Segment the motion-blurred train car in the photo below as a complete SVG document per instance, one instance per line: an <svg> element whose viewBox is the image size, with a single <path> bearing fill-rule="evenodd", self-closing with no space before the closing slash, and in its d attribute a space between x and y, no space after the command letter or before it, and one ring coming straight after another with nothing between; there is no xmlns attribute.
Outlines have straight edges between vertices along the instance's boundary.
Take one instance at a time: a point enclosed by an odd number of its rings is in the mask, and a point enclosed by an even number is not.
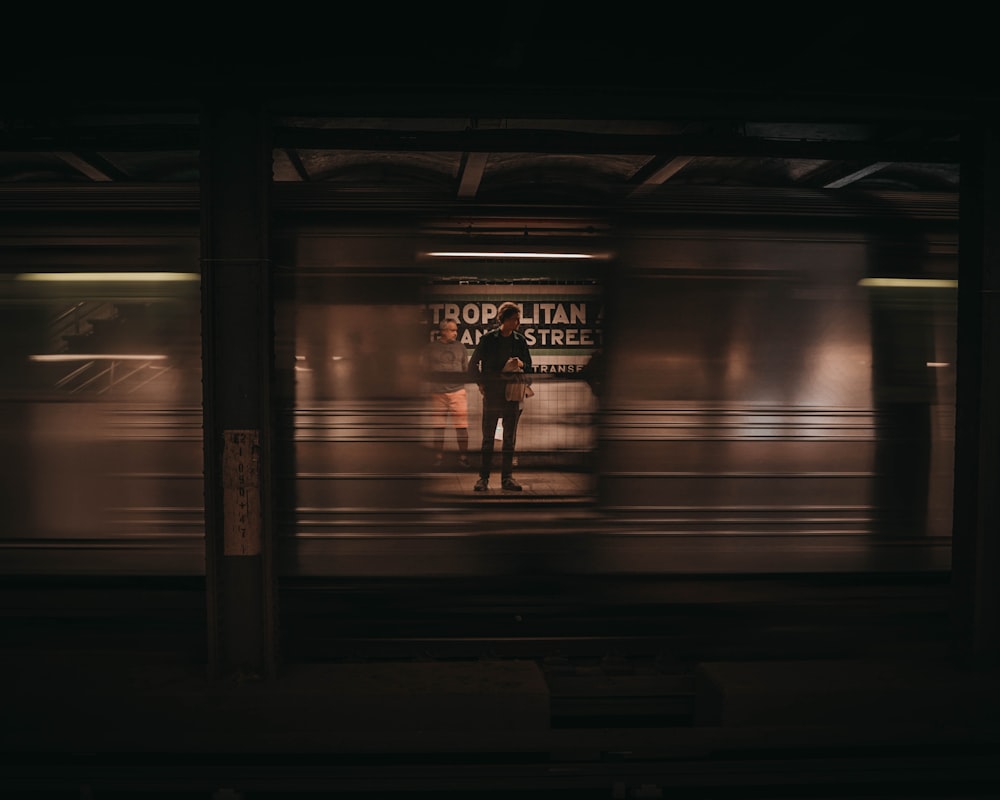
<svg viewBox="0 0 1000 800"><path fill-rule="evenodd" d="M601 219L518 219L518 236L500 216L458 221L298 217L286 208L274 233L275 486L278 568L280 576L471 575L524 569L592 573L943 570L949 569L955 381L957 210L946 200L872 200L803 192L751 206L722 194L695 209L679 201ZM204 574L199 268L196 229L135 222L99 230L87 225L2 230L3 379L2 569L9 574ZM480 405L474 384L468 384L472 469L431 467L429 415L420 354L444 315L458 318L460 339L470 352L504 300L518 302L533 355L535 396L527 400L518 436L518 475L527 491L473 496Z"/></svg>
<svg viewBox="0 0 1000 800"><path fill-rule="evenodd" d="M4 345L0 383L2 459L2 569L9 574L190 574L204 571L200 319L197 227L156 224L96 225L89 219L51 224L9 215L0 240Z"/></svg>

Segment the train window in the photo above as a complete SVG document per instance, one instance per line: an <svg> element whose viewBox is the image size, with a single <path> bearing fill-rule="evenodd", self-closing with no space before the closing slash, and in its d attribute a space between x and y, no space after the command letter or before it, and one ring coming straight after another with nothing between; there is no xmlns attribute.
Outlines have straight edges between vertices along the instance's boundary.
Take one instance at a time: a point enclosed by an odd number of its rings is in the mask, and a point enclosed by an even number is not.
<svg viewBox="0 0 1000 800"><path fill-rule="evenodd" d="M845 224L840 231L799 222L786 228L665 229L631 237L611 310L616 320L615 379L610 385L602 451L602 496L620 519L651 520L660 531L707 531L771 535L780 530L795 531L810 548L834 541L867 569L866 548L875 541L917 541L914 553L946 555L950 536L955 359L955 268L954 251L914 225ZM779 567L770 555L748 549L741 568ZM871 277L889 274L900 279L886 282ZM879 568L900 555L897 549Z"/></svg>
<svg viewBox="0 0 1000 800"><path fill-rule="evenodd" d="M6 271L2 277L3 327L7 344L0 354L3 458L0 491L5 512L2 535L6 566L22 572L100 569L105 574L141 572L199 574L204 572L199 274L191 252L136 268L150 253L147 242L135 260L121 254L129 250L124 240L114 253L88 244L52 248L61 255L37 256L30 267ZM58 564L46 558L46 545L70 538L75 543L71 556L65 548L51 548L64 555Z"/></svg>
<svg viewBox="0 0 1000 800"><path fill-rule="evenodd" d="M436 278L425 287L424 306L428 340L435 336L438 323L447 316L457 320L459 339L471 356L482 335L496 326L496 309L505 301L515 302L521 310L519 332L524 336L532 356L532 397L524 401L516 443L517 470L530 486L532 498L567 496L585 500L593 492L591 468L596 439L595 416L597 409L597 397L584 375L591 358L602 347L604 320L603 289L596 279L556 280L549 278L494 280L486 269L478 280ZM482 399L474 383L467 384L468 410L473 479L482 440ZM432 480L432 493L441 498L469 492L469 480L455 480L453 459L446 459L444 472ZM495 430L495 452L499 454L503 423ZM430 464L431 451L425 457Z"/></svg>
<svg viewBox="0 0 1000 800"><path fill-rule="evenodd" d="M283 413L278 445L285 455L279 463L284 534L297 539L295 550L318 537L423 530L472 532L474 515L485 514L502 523L502 509L490 501L514 499L501 495L498 446L493 481L495 492L486 498L474 494L482 444L481 399L474 383L463 375L467 401L467 460L461 463L458 435L449 420L442 463L435 462L435 424L425 366L426 351L445 316L456 319L457 338L470 358L481 336L495 326L498 305L509 300L521 306L521 327L533 357L533 397L526 401L517 439L516 471L525 490L518 498L524 503L593 504L596 395L581 372L602 343L603 293L596 278L552 276L552 267L514 274L504 264L477 264L473 280L420 262L411 250L410 260L387 265L376 256L392 232L372 233L371 250L349 266L335 264L344 254L344 243L331 234L326 256L314 238L304 246L286 248L304 263L279 268L276 315L276 356ZM356 234L348 238L352 254L364 253ZM304 569L302 558L292 558L292 569Z"/></svg>
<svg viewBox="0 0 1000 800"><path fill-rule="evenodd" d="M420 424L418 386L419 318L413 277L399 274L386 278L357 272L322 269L279 278L276 314L276 360L280 385L278 401L280 408L278 479L292 514L290 533L316 534L363 529L419 507L420 487L418 464Z"/></svg>

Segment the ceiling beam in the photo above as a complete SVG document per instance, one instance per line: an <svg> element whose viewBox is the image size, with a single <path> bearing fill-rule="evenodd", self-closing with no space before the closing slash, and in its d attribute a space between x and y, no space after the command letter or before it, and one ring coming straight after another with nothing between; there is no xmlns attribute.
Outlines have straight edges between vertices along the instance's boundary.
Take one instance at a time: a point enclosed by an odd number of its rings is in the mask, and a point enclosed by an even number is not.
<svg viewBox="0 0 1000 800"><path fill-rule="evenodd" d="M0 130L0 151L43 152L152 152L199 151L201 144L201 133L198 124L119 125L52 128L47 126Z"/></svg>
<svg viewBox="0 0 1000 800"><path fill-rule="evenodd" d="M824 184L823 188L832 189L841 188L871 175L889 166L889 162L877 162L853 171L837 179Z"/></svg>
<svg viewBox="0 0 1000 800"><path fill-rule="evenodd" d="M128 175L105 159L94 153L88 154L66 151L55 151L54 155L87 177L96 182L109 182L127 179Z"/></svg>
<svg viewBox="0 0 1000 800"><path fill-rule="evenodd" d="M460 170L458 194L459 197L475 197L478 191L489 155L488 153L465 153L463 157Z"/></svg>
<svg viewBox="0 0 1000 800"><path fill-rule="evenodd" d="M390 151L402 152L515 153L611 155L639 154L673 156L760 157L816 159L820 160L893 161L936 163L959 163L960 149L958 141L890 142L783 140L743 136L735 134L716 135L682 134L677 135L599 134L544 130L469 130L458 132L399 131L391 130L289 128L275 128L275 140L282 146L296 149Z"/></svg>
<svg viewBox="0 0 1000 800"><path fill-rule="evenodd" d="M291 164L296 175L300 181L306 182L310 181L310 175L297 151L285 147L282 151Z"/></svg>
<svg viewBox="0 0 1000 800"><path fill-rule="evenodd" d="M637 172L630 181L636 185L630 192L630 196L639 196L649 193L667 181L675 175L693 160L694 156L678 156L666 159L657 157L653 159Z"/></svg>
<svg viewBox="0 0 1000 800"><path fill-rule="evenodd" d="M670 135L577 133L567 131L516 129L475 129L453 132L277 127L273 133L274 147L301 150L339 150L417 152L575 154L604 155L639 155L794 158L872 162L959 163L960 143L956 140L874 142L788 139L783 140L727 134L686 134ZM199 127L155 125L133 129L119 126L0 132L0 151L41 152L114 152L199 151L201 144Z"/></svg>

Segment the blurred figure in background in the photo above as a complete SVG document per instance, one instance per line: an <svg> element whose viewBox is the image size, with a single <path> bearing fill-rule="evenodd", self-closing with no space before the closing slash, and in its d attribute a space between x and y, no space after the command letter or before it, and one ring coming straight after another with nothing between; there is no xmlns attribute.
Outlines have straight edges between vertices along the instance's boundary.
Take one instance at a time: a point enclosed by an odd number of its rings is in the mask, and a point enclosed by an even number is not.
<svg viewBox="0 0 1000 800"><path fill-rule="evenodd" d="M526 338L516 331L520 324L520 310L514 302L504 302L499 306L497 315L498 327L482 336L469 362L470 380L476 382L482 396L482 440L479 479L474 487L477 492L487 491L493 466L494 438L498 420L502 420L503 432L501 470L501 488L510 491L521 491L522 487L512 478L517 426L523 407L522 399L508 399L507 389L514 375L526 376L533 368Z"/></svg>
<svg viewBox="0 0 1000 800"><path fill-rule="evenodd" d="M464 345L458 341L458 320L450 317L441 320L437 339L425 346L423 366L428 383L431 405L432 446L434 453L434 467L441 467L444 461L445 435L449 420L453 423L457 441L459 465L469 468L468 451L468 414L467 397L465 385L469 359Z"/></svg>

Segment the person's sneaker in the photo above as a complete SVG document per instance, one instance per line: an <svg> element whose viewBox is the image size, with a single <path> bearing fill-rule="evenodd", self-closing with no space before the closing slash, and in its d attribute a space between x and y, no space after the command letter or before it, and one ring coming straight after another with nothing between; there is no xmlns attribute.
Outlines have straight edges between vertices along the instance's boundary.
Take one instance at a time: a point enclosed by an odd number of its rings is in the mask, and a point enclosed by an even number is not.
<svg viewBox="0 0 1000 800"><path fill-rule="evenodd" d="M468 458L465 454L459 454L458 461L461 466L465 468L470 468L470 462Z"/></svg>
<svg viewBox="0 0 1000 800"><path fill-rule="evenodd" d="M483 492L488 490L488 478L481 478L475 483L474 491L479 492Z"/></svg>
<svg viewBox="0 0 1000 800"><path fill-rule="evenodd" d="M516 482L513 478L509 477L502 480L502 489L510 491L522 491L522 486Z"/></svg>

